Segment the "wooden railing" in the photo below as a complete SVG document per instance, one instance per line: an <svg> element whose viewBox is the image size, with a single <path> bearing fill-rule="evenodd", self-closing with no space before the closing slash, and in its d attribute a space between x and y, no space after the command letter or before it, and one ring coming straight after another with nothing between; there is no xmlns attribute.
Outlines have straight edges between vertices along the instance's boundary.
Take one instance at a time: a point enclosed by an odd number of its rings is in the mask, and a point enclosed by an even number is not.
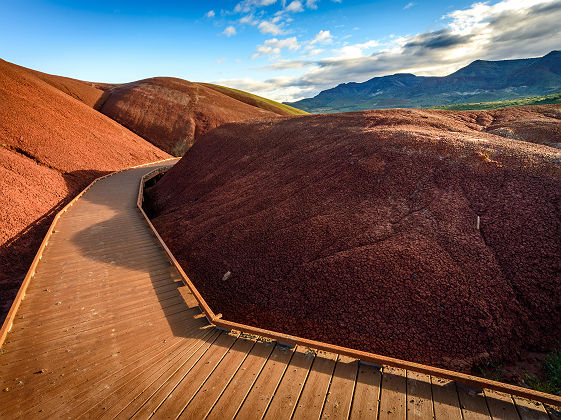
<svg viewBox="0 0 561 420"><path fill-rule="evenodd" d="M182 278L185 285L189 288L209 322L219 328L238 331L268 338L284 343L298 345L346 356L370 363L395 367L464 383L477 388L484 388L549 404L561 408L561 397L518 386L508 384L479 377L432 366L408 361L317 341L243 324L233 322L223 319L221 314L215 314L186 274L163 239L159 234L143 209L144 186L147 181L169 170L172 166L155 169L141 178L137 203L138 207L151 229Z"/></svg>

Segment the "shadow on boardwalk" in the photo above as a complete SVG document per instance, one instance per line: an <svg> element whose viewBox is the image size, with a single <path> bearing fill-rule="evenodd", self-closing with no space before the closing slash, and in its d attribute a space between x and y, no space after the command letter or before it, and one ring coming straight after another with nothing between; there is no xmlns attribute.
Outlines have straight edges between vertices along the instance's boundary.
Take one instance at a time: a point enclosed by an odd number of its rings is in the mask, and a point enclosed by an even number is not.
<svg viewBox="0 0 561 420"><path fill-rule="evenodd" d="M82 207L91 208L91 214L103 214L103 220L84 228L72 236L71 241L80 251L82 256L100 263L106 267L101 270L104 276L112 276L111 271L115 269L116 274L127 273L127 277L142 278L144 274L150 281L158 301L175 336L189 336L182 324L186 317L180 315L197 305L192 299L184 299L182 293L186 292L177 270L171 265L165 253L153 235L136 206L136 202L140 175L151 170L146 168L139 168L115 175L98 183L80 199ZM135 285L124 280L122 286L129 294L132 302L135 298ZM179 299L184 305L177 304Z"/></svg>

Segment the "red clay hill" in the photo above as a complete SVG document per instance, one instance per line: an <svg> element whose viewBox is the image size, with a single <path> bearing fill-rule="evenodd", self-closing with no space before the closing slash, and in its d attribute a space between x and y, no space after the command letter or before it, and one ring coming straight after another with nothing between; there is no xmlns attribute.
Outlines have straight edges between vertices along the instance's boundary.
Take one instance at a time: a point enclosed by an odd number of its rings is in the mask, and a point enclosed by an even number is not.
<svg viewBox="0 0 561 420"><path fill-rule="evenodd" d="M115 86L107 90L102 103L98 104L97 109L167 152L176 156L182 156L199 136L224 123L260 117L272 116L276 114L245 103L203 85L175 78L157 77Z"/></svg>
<svg viewBox="0 0 561 420"><path fill-rule="evenodd" d="M104 92L87 83L37 72L0 60L0 291L0 322L2 321L44 235L55 213L59 209L95 178L108 172L143 163L164 159L170 156L114 121L91 108Z"/></svg>
<svg viewBox="0 0 561 420"><path fill-rule="evenodd" d="M561 106L527 106L525 107L506 108L488 111L480 117L479 122L484 125L484 130L488 132L509 138L547 145L561 149Z"/></svg>
<svg viewBox="0 0 561 420"><path fill-rule="evenodd" d="M561 333L561 151L551 147L515 140L484 132L493 120L494 112L459 112L403 110L383 110L222 125L198 140L183 159L147 192L154 224L211 307L225 319L392 356L462 370L480 362L511 360L529 350L547 351L557 344ZM551 113L560 125L559 106L550 106ZM503 110L501 116L506 117L520 110Z"/></svg>

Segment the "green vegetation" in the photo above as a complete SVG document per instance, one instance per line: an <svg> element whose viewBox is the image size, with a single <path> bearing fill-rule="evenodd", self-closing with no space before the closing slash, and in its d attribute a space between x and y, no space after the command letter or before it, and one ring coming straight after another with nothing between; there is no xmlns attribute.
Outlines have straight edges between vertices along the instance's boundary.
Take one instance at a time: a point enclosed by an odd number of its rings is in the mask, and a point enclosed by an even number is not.
<svg viewBox="0 0 561 420"><path fill-rule="evenodd" d="M542 392L561 396L561 348L550 353L544 360L541 367L543 374L540 378L528 373L524 374L524 383L530 388ZM505 377L502 365L490 362L474 366L472 373L478 376L497 381L502 382Z"/></svg>
<svg viewBox="0 0 561 420"><path fill-rule="evenodd" d="M488 379L496 381L502 381L504 376L502 365L491 362L483 363L474 367L474 372L478 376Z"/></svg>
<svg viewBox="0 0 561 420"><path fill-rule="evenodd" d="M536 390L547 393L561 396L561 350L557 350L548 355L548 357L544 360L542 368L545 376L543 380L531 375L526 374L524 380L529 387Z"/></svg>
<svg viewBox="0 0 561 420"><path fill-rule="evenodd" d="M534 96L525 98L510 100L497 101L474 103L457 104L432 107L431 109L454 110L458 111L463 110L485 110L516 106L539 105L561 103L561 91L552 94L543 96Z"/></svg>
<svg viewBox="0 0 561 420"><path fill-rule="evenodd" d="M218 85L206 83L200 83L200 84L224 94L247 104L282 115L288 116L289 115L308 115L308 112L268 99L239 90Z"/></svg>

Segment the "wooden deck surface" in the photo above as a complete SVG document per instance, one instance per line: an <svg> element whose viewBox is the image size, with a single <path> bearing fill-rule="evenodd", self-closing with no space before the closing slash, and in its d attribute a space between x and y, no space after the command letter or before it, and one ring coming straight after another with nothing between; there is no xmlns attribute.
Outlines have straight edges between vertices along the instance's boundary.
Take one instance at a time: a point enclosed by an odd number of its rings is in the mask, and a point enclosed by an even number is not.
<svg viewBox="0 0 561 420"><path fill-rule="evenodd" d="M287 419L363 419L549 419L558 417L541 404L499 393L470 389L458 383L394 368L379 368L350 358L304 348L290 349L269 341L218 330L207 323L196 302L154 237L136 206L139 178L154 167L143 167L122 172L97 182L61 217L50 239L0 353L0 418L134 418Z"/></svg>

